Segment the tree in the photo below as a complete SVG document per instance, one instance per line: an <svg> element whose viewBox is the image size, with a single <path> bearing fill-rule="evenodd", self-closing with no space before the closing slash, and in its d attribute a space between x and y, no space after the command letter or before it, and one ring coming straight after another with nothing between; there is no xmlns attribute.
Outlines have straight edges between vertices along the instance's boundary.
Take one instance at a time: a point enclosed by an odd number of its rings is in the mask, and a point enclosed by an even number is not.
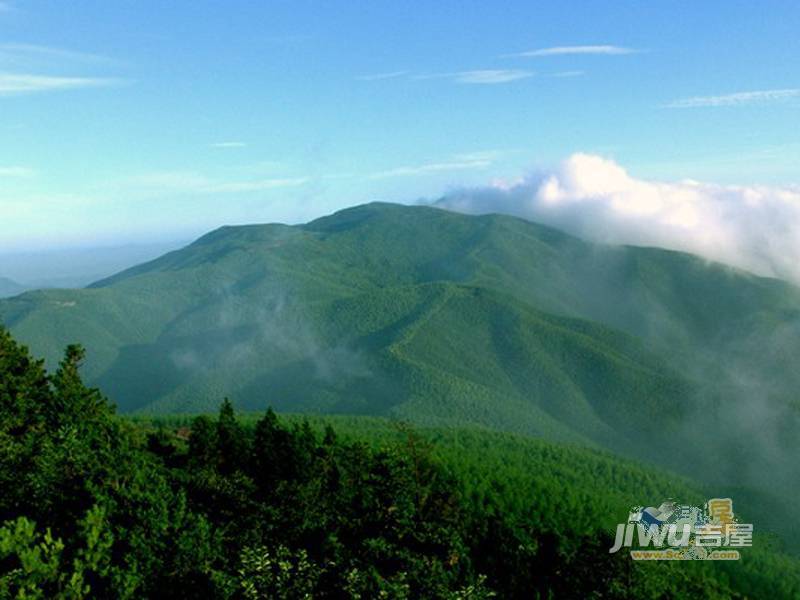
<svg viewBox="0 0 800 600"><path fill-rule="evenodd" d="M93 579L105 577L108 573L113 539L108 529L105 512L101 507L95 506L87 514L81 525L82 546L70 561L63 541L54 537L49 528L42 534L37 531L34 523L25 517L6 522L0 529L0 560L9 565L0 576L0 598L49 599L64 599L77 600L91 597Z"/></svg>
<svg viewBox="0 0 800 600"><path fill-rule="evenodd" d="M269 408L261 419L256 423L253 442L252 475L262 492L269 493L273 492L278 482L293 479L296 473L294 448L292 435L279 424L278 419L273 410Z"/></svg>
<svg viewBox="0 0 800 600"><path fill-rule="evenodd" d="M189 439L189 453L190 461L193 466L199 467L212 464L216 467L218 440L218 433L217 428L213 420L207 416L201 415L194 419L191 426L191 433Z"/></svg>
<svg viewBox="0 0 800 600"><path fill-rule="evenodd" d="M72 344L68 346L57 371L52 379L53 386L55 390L55 401L52 406L50 418L55 422L62 423L73 423L106 418L113 412L113 408L97 389L90 389L85 386L80 375L79 370L85 358L85 351L81 346Z"/></svg>
<svg viewBox="0 0 800 600"><path fill-rule="evenodd" d="M217 424L218 467L221 473L230 474L239 469L246 458L248 446L244 431L238 422L232 405L229 399L225 398L220 408Z"/></svg>

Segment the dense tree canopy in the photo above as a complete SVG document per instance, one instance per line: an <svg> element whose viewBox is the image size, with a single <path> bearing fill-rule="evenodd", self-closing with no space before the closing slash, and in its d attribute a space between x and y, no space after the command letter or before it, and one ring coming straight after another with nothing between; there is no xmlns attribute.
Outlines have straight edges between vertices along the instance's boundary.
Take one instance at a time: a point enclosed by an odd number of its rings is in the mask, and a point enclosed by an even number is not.
<svg viewBox="0 0 800 600"><path fill-rule="evenodd" d="M96 390L85 387L78 372L84 351L70 346L54 375L0 328L0 598L437 598L456 599L557 597L578 598L736 597L726 577L694 568L678 572L672 564L638 570L627 557L607 554L610 540L577 527L557 527L532 488L502 491L488 473L474 473L467 461L457 469L438 454L430 440L401 425L389 443L338 435L330 425L321 428L296 419L286 422L269 409L254 422L237 419L230 401L224 400L217 417L199 416L187 426L162 426L118 418L111 404ZM542 514L532 519L528 506L541 507ZM493 480L490 494L482 480Z"/></svg>

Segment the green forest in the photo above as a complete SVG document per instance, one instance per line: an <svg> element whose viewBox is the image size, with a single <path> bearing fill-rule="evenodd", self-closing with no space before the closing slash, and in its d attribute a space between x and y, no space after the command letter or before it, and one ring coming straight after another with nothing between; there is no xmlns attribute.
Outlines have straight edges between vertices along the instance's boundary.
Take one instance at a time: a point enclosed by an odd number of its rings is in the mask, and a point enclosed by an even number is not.
<svg viewBox="0 0 800 600"><path fill-rule="evenodd" d="M0 0L0 549L0 600L800 600L800 34L800 2L557 1L467 2L183 0Z"/></svg>
<svg viewBox="0 0 800 600"><path fill-rule="evenodd" d="M79 370L85 351L69 345L57 369L49 375L43 363L0 328L0 598L349 598L470 598L796 598L800 592L800 561L782 552L778 540L762 536L736 565L705 562L637 564L624 554L608 554L614 523L624 518L626 507L642 499L681 495L688 501L701 501L704 491L682 478L601 451L473 428L417 428L380 418L278 416L271 410L239 419L226 399L215 416L140 418L120 417L102 393L83 384Z"/></svg>

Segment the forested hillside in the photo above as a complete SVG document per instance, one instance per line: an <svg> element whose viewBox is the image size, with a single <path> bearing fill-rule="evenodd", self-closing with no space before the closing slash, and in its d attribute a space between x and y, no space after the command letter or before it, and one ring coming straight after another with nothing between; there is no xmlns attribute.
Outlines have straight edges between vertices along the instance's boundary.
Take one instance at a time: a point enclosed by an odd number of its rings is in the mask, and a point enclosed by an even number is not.
<svg viewBox="0 0 800 600"><path fill-rule="evenodd" d="M88 348L81 375L112 398L121 412L147 414L214 412L224 396L239 410L324 414L353 414L403 419L424 427L481 427L607 450L671 469L743 499L771 529L796 546L798 522L791 500L800 491L800 403L800 374L791 362L800 351L800 291L789 283L757 276L689 255L655 249L590 244L550 228L502 215L468 216L428 207L373 204L352 208L301 226L261 225L220 228L182 249L81 290L36 291L0 303L0 320L54 368L64 347L76 341Z"/></svg>
<svg viewBox="0 0 800 600"><path fill-rule="evenodd" d="M772 549L775 544L762 536L740 564L636 563L623 554L609 555L610 529L637 500L679 494L689 501L701 501L705 492L689 482L601 452L479 430L416 429L382 420L355 417L323 420L280 419L270 410L242 422L226 400L216 417L196 417L186 426L178 420L120 419L100 392L83 386L78 370L84 352L72 345L52 375L4 330L0 330L0 559L0 598L449 598L782 598L800 594L800 563Z"/></svg>
<svg viewBox="0 0 800 600"><path fill-rule="evenodd" d="M497 336L515 335L514 324L548 315L578 319L560 327L587 334L586 344L597 356L621 353L620 370L640 367L631 357L643 356L642 370L652 367L652 355L669 378L677 371L684 380L713 380L715 389L734 372L762 384L776 400L795 399L787 356L799 344L791 333L800 313L800 291L782 281L761 278L691 256L662 250L595 245L523 220L496 215L473 217L431 208L375 204L348 209L303 226L274 225L226 227L206 235L192 245L98 283L89 289L34 292L0 303L0 319L54 367L63 346L77 341L88 347L85 375L115 397L122 411L194 411L211 408L222 391L240 407L264 409L263 386L278 386L286 406L304 410L346 412L358 405L363 412L385 414L417 399L415 384L466 386L463 366L473 358L517 365L540 352L528 339L497 340ZM456 403L485 393L494 403L507 401L511 376L497 372L482 378L482 392L448 394ZM545 358L562 336L551 327L553 342L536 368L562 370L562 381L586 397L585 378ZM641 401L645 395L614 368L602 370L610 385L624 386L628 397ZM454 337L445 357L428 342L446 326ZM426 352L424 360L408 357L411 345ZM367 381L385 380L381 389L362 390ZM634 348L625 334L636 337L646 352ZM295 372L306 373L299 391ZM526 393L526 402L537 402L538 394Z"/></svg>

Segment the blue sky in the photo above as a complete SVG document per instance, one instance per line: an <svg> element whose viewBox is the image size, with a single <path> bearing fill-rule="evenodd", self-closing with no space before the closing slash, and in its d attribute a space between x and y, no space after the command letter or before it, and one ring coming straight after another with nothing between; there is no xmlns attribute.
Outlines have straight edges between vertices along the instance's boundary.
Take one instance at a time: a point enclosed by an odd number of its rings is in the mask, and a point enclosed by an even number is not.
<svg viewBox="0 0 800 600"><path fill-rule="evenodd" d="M306 220L344 206L375 200L408 202L547 170L577 152L606 157L639 178L673 181L687 178L723 184L790 186L800 183L800 10L798 2L447 2L164 2L0 0L0 252L187 238L226 223Z"/></svg>

